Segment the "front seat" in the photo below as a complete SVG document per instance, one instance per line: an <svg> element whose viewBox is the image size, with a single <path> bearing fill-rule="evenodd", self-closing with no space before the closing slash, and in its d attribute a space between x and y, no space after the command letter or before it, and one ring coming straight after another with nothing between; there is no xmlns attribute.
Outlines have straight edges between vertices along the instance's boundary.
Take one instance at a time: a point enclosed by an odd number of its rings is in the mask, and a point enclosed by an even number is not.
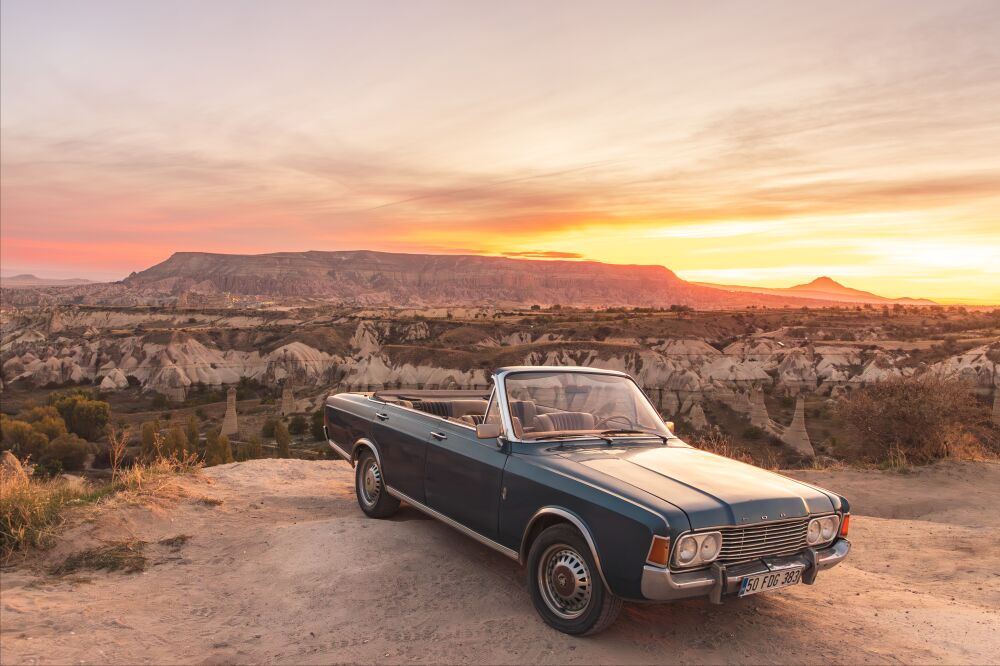
<svg viewBox="0 0 1000 666"><path fill-rule="evenodd" d="M545 432L562 431L589 430L594 429L595 423L595 418L592 414L584 412L553 412L549 413L539 414L535 417L538 430Z"/></svg>

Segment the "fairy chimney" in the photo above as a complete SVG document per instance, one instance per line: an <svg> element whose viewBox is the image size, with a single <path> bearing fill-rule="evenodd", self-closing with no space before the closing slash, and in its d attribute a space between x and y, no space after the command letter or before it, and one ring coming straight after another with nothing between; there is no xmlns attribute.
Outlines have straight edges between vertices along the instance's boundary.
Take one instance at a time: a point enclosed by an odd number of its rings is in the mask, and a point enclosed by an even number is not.
<svg viewBox="0 0 1000 666"><path fill-rule="evenodd" d="M805 403L802 395L799 395L796 401L795 411L792 422L784 431L781 438L783 442L800 453L811 458L815 456L815 452L812 446L805 424L805 412L804 407Z"/></svg>
<svg viewBox="0 0 1000 666"><path fill-rule="evenodd" d="M282 390L280 406L280 414L283 416L287 416L295 412L295 403L293 389L287 381L283 386Z"/></svg>
<svg viewBox="0 0 1000 666"><path fill-rule="evenodd" d="M229 436L234 436L238 434L238 428L236 404L236 400L237 394L236 389L231 387L227 393L227 407L221 429L221 434Z"/></svg>
<svg viewBox="0 0 1000 666"><path fill-rule="evenodd" d="M765 403L763 390L759 388L754 388L751 395L750 421L752 425L765 430L769 428L770 420Z"/></svg>
<svg viewBox="0 0 1000 666"><path fill-rule="evenodd" d="M1000 388L995 390L994 397L994 402L992 412L992 421L995 426L1000 426Z"/></svg>
<svg viewBox="0 0 1000 666"><path fill-rule="evenodd" d="M695 403L690 409L688 420L692 427L697 431L704 430L708 425L707 419L700 403Z"/></svg>

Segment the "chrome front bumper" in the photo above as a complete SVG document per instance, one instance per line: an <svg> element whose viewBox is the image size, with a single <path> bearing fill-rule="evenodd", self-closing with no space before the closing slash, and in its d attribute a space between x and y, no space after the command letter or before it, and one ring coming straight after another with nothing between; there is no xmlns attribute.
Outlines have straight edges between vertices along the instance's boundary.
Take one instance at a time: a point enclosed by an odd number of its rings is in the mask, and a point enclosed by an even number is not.
<svg viewBox="0 0 1000 666"><path fill-rule="evenodd" d="M642 594L646 599L656 601L667 601L708 595L713 603L721 603L724 596L737 593L741 580L747 576L798 566L803 566L802 583L813 584L818 572L833 567L846 557L850 549L850 541L840 538L827 547L820 549L810 548L796 555L783 557L766 558L728 566L715 563L708 569L686 572L674 572L649 565L644 567L641 585Z"/></svg>

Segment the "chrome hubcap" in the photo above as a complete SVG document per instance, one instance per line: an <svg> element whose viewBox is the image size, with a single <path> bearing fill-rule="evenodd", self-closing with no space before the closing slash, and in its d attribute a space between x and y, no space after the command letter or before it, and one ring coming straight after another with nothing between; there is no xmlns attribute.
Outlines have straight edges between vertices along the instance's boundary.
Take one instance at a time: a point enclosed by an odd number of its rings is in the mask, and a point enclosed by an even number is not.
<svg viewBox="0 0 1000 666"><path fill-rule="evenodd" d="M377 463L375 460L369 460L362 473L361 494L366 506L374 506L377 502L382 489L382 481L381 472Z"/></svg>
<svg viewBox="0 0 1000 666"><path fill-rule="evenodd" d="M543 600L551 611L563 619L574 619L582 615L588 608L592 594L592 585L588 567L584 558L571 547L557 543L546 550L539 562L538 581Z"/></svg>

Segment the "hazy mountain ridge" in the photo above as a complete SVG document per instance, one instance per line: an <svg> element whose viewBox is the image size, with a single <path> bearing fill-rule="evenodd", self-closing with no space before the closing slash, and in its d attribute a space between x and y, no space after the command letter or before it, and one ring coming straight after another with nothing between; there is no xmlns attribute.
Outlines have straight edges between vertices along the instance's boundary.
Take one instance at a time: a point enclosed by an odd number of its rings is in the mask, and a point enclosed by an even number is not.
<svg viewBox="0 0 1000 666"><path fill-rule="evenodd" d="M192 305L225 306L231 297L287 302L321 301L353 305L434 306L502 306L535 304L546 305L660 307L682 305L700 309L741 308L749 306L779 307L825 306L832 302L933 304L911 299L888 299L846 287L826 278L783 290L686 282L664 266L608 264L594 261L540 260L474 255L403 254L362 250L289 252L249 255L178 251L162 262L115 283L36 285L19 291L19 284L4 283L6 302L15 306L72 303L95 305Z"/></svg>
<svg viewBox="0 0 1000 666"><path fill-rule="evenodd" d="M928 299L904 297L892 299L869 292L847 287L826 276L822 276L808 283L785 288L774 288L704 283L696 283L702 286L734 292L776 296L789 296L807 298L814 300L839 302L844 303L875 304L933 305L937 303Z"/></svg>

